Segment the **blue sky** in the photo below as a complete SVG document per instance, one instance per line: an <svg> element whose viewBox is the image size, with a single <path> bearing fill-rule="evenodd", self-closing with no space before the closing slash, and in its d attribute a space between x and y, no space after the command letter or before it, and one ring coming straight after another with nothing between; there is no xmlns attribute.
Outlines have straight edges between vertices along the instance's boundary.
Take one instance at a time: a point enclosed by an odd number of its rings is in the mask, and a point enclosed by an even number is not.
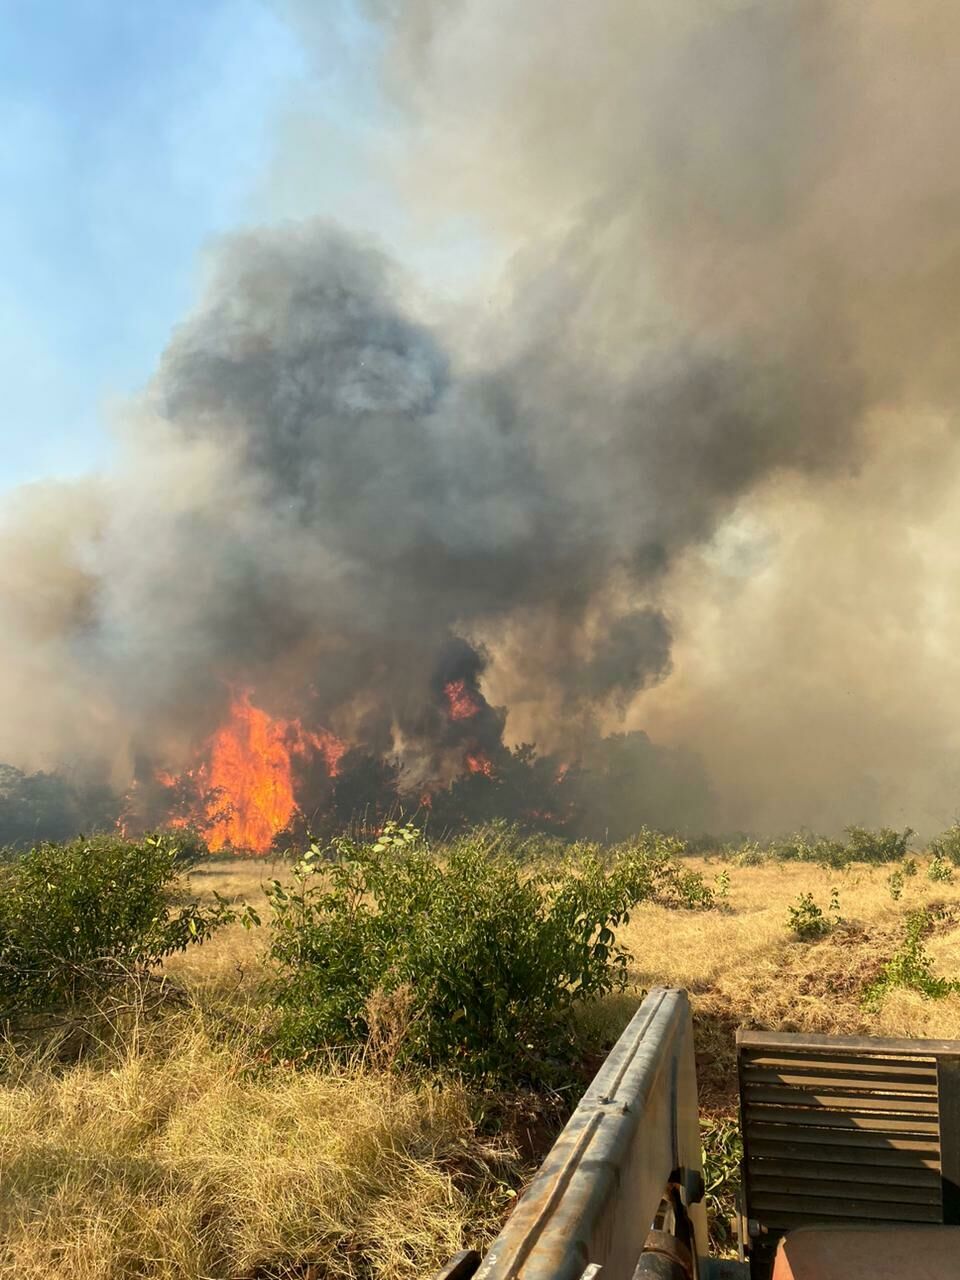
<svg viewBox="0 0 960 1280"><path fill-rule="evenodd" d="M199 251L218 233L243 225L323 213L364 224L418 265L456 274L463 263L476 263L483 249L471 227L450 226L430 245L414 243L410 226L381 186L371 156L396 123L377 89L375 69L378 35L360 16L353 0L316 0L308 33L287 22L284 0L0 0L0 372L4 393L0 417L0 489L42 477L78 475L110 463L109 406L145 383L173 325L196 297Z"/></svg>

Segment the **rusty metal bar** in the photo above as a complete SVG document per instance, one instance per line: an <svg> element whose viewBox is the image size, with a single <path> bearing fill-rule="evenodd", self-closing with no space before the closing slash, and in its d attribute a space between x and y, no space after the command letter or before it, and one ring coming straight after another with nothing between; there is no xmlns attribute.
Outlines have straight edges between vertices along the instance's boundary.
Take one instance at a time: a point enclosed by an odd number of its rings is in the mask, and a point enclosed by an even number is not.
<svg viewBox="0 0 960 1280"><path fill-rule="evenodd" d="M579 1280L585 1270L601 1267L603 1280L630 1280L672 1176L680 1180L699 1259L707 1260L706 1220L702 1204L701 1158L692 1023L686 992L658 987L650 992L584 1095L578 1107L476 1273L476 1280Z"/></svg>

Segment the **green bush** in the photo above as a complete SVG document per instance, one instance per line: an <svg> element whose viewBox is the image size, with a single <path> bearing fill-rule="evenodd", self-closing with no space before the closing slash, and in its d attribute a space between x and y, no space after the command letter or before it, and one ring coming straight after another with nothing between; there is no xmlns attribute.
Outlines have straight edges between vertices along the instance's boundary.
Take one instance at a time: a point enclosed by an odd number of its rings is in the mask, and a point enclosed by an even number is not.
<svg viewBox="0 0 960 1280"><path fill-rule="evenodd" d="M931 881L938 882L950 882L953 878L953 865L937 852L932 860L928 868L928 877Z"/></svg>
<svg viewBox="0 0 960 1280"><path fill-rule="evenodd" d="M902 833L885 826L874 831L858 826L846 827L849 854L852 861L868 863L888 863L902 860L907 854L910 837L915 833L909 826Z"/></svg>
<svg viewBox="0 0 960 1280"><path fill-rule="evenodd" d="M729 845L724 847L723 856L737 865L746 867L759 866L769 861L804 862L814 863L835 870L843 869L851 862L851 852L842 841L816 836L806 832L799 832L772 840L765 844L755 841L744 841L736 846Z"/></svg>
<svg viewBox="0 0 960 1280"><path fill-rule="evenodd" d="M434 853L414 829L390 824L373 846L340 838L331 850L312 849L291 885L274 881L268 893L272 914L272 1000L277 1010L276 1051L286 1058L305 1062L326 1048L362 1045L397 1062L447 1066L465 1074L522 1078L542 1076L570 1060L574 1052L571 1017L575 1004L625 987L629 954L613 935L635 904L658 895L703 898L696 885L672 865L669 843L647 832L607 868L595 851L581 850L552 867L528 869L474 833Z"/></svg>
<svg viewBox="0 0 960 1280"><path fill-rule="evenodd" d="M714 884L712 892L715 903L726 905L728 900L731 880L729 873L725 870L716 875L714 879Z"/></svg>
<svg viewBox="0 0 960 1280"><path fill-rule="evenodd" d="M839 894L835 887L831 892L829 909L832 920L816 902L811 893L800 893L796 903L788 908L788 926L799 939L806 941L814 940L825 935L836 925L842 922L839 909Z"/></svg>
<svg viewBox="0 0 960 1280"><path fill-rule="evenodd" d="M710 909L716 905L716 894L706 882L702 873L684 866L680 856L686 851L686 843L678 837L665 835L645 828L629 842L614 847L612 851L612 866L625 876L630 867L634 877L641 877L642 896L638 901L651 898L664 906L691 909ZM599 855L596 846L574 846L574 853Z"/></svg>
<svg viewBox="0 0 960 1280"><path fill-rule="evenodd" d="M933 918L929 911L920 909L907 914L904 940L900 948L886 964L877 980L866 989L864 998L867 1005L876 1008L890 989L898 987L913 989L930 998L939 999L960 990L960 982L934 976L932 960L926 951L923 940L933 924Z"/></svg>
<svg viewBox="0 0 960 1280"><path fill-rule="evenodd" d="M182 850L178 836L155 836L133 843L114 836L99 836L63 844L42 844L0 869L0 1020L9 1024L23 1017L74 1008L151 971L168 955L206 938L220 924L235 916L221 904L207 911L194 902L175 905L174 896Z"/></svg>
<svg viewBox="0 0 960 1280"><path fill-rule="evenodd" d="M753 867L762 865L768 861L770 856L768 850L755 841L745 841L741 844L724 850L736 867Z"/></svg>
<svg viewBox="0 0 960 1280"><path fill-rule="evenodd" d="M956 822L932 842L931 850L937 858L960 867L960 822Z"/></svg>
<svg viewBox="0 0 960 1280"><path fill-rule="evenodd" d="M805 860L813 862L825 868L836 870L843 870L850 864L852 857L850 848L841 841L822 837L818 837L805 847L806 856Z"/></svg>

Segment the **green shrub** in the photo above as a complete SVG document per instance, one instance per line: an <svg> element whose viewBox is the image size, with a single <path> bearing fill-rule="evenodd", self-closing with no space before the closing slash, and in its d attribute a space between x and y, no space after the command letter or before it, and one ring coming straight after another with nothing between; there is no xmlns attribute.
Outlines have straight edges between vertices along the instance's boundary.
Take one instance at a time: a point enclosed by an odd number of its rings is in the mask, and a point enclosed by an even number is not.
<svg viewBox="0 0 960 1280"><path fill-rule="evenodd" d="M0 870L0 1020L9 1023L25 1016L77 1007L134 978L144 976L170 954L203 939L233 914L222 905L206 911L196 903L173 904L182 850L178 836L155 836L131 843L114 836L99 836L63 844L41 844Z"/></svg>
<svg viewBox="0 0 960 1280"><path fill-rule="evenodd" d="M663 839L646 832L608 868L594 851L582 851L551 868L529 870L474 833L434 853L413 828L390 824L373 846L340 838L331 850L312 849L289 886L275 880L267 893L272 911L271 997L278 1013L275 1048L284 1058L305 1061L327 1048L362 1044L396 1062L449 1066L464 1074L523 1077L542 1075L573 1056L571 1013L576 1004L625 987L629 954L613 935L635 904L663 892L696 895L689 881L675 874Z"/></svg>
<svg viewBox="0 0 960 1280"><path fill-rule="evenodd" d="M953 878L953 866L941 854L935 854L928 868L928 877L931 881L938 882L950 882Z"/></svg>
<svg viewBox="0 0 960 1280"><path fill-rule="evenodd" d="M729 872L725 870L716 875L714 879L714 885L712 890L714 901L719 904L726 904L728 900L731 880Z"/></svg>
<svg viewBox="0 0 960 1280"><path fill-rule="evenodd" d="M901 865L891 873L887 880L888 889L894 901L899 901L902 896L906 879L915 877L918 873L918 865L915 858L905 858Z"/></svg>
<svg viewBox="0 0 960 1280"><path fill-rule="evenodd" d="M753 867L762 865L769 860L769 853L762 845L755 841L744 841L743 843L728 850L730 859L737 867Z"/></svg>
<svg viewBox="0 0 960 1280"><path fill-rule="evenodd" d="M851 860L866 863L886 863L900 861L907 855L910 837L915 833L911 828L907 828L901 833L885 826L874 831L858 826L852 826L845 829L848 839L848 849Z"/></svg>
<svg viewBox="0 0 960 1280"><path fill-rule="evenodd" d="M631 842L613 848L613 868L618 868L621 875L631 874L635 877L640 876L642 895L637 901L652 898L664 906L691 909L710 909L716 905L715 893L706 882L702 873L685 867L680 859L686 848L685 841L644 828ZM593 847L586 847L584 851L593 852Z"/></svg>
<svg viewBox="0 0 960 1280"><path fill-rule="evenodd" d="M176 865L183 870L196 866L201 863L210 856L209 846L203 834L194 826L186 826L163 833L163 841L176 851Z"/></svg>
<svg viewBox="0 0 960 1280"><path fill-rule="evenodd" d="M931 850L936 857L955 866L960 866L960 822L956 822L932 842Z"/></svg>
<svg viewBox="0 0 960 1280"><path fill-rule="evenodd" d="M933 918L927 910L917 910L907 914L904 940L900 948L886 964L877 980L865 990L864 999L869 1006L877 1007L890 989L897 987L913 989L930 998L938 999L960 990L960 982L936 977L933 973L933 963L924 946L923 938L932 926Z"/></svg>
<svg viewBox="0 0 960 1280"><path fill-rule="evenodd" d="M852 862L851 850L842 841L820 837L806 847L806 856L805 860L814 862L822 867L834 870L843 870Z"/></svg>
<svg viewBox="0 0 960 1280"><path fill-rule="evenodd" d="M788 908L788 926L799 939L806 941L814 940L825 935L836 925L842 922L839 909L839 894L835 887L831 892L829 909L832 920L816 902L811 893L800 893L796 903Z"/></svg>
<svg viewBox="0 0 960 1280"><path fill-rule="evenodd" d="M806 860L806 839L801 833L771 840L767 846L767 851L770 857L779 861L797 861Z"/></svg>
<svg viewBox="0 0 960 1280"><path fill-rule="evenodd" d="M800 832L771 841L766 850L768 857L780 861L795 861L813 863L832 869L839 870L849 865L851 857L847 846L841 841L816 836L808 832Z"/></svg>

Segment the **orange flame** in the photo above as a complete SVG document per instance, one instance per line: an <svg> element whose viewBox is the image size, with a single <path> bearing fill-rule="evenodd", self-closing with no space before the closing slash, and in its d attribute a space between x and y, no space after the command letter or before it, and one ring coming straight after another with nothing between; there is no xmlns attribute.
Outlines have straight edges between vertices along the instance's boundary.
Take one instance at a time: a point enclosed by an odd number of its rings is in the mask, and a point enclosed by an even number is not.
<svg viewBox="0 0 960 1280"><path fill-rule="evenodd" d="M481 703L467 686L463 679L449 681L444 687L444 692L448 705L449 718L453 721L461 721L473 718L481 711L482 707Z"/></svg>
<svg viewBox="0 0 960 1280"><path fill-rule="evenodd" d="M468 770L471 774L480 774L487 777L493 777L495 773L493 762L483 753L478 751L476 752L468 753L465 758L465 763Z"/></svg>
<svg viewBox="0 0 960 1280"><path fill-rule="evenodd" d="M274 719L251 703L248 691L233 699L230 722L213 737L209 765L209 785L221 792L229 808L225 814L214 801L208 840L211 850L229 846L263 852L269 850L274 836L287 825L297 809L293 787L292 758L316 751L324 756L331 776L335 776L347 745L328 733L319 734L306 731L298 721Z"/></svg>
<svg viewBox="0 0 960 1280"><path fill-rule="evenodd" d="M348 745L330 733L306 731L298 720L276 719L252 704L248 690L232 697L229 720L210 740L208 761L195 771L205 788L215 791L198 823L204 830L211 851L230 847L262 853L270 849L274 836L286 826L298 810L294 792L293 759L317 752L324 757L329 775L336 776ZM178 779L162 772L157 776L162 785L174 786ZM184 826L187 820L181 817L171 817L169 826Z"/></svg>

